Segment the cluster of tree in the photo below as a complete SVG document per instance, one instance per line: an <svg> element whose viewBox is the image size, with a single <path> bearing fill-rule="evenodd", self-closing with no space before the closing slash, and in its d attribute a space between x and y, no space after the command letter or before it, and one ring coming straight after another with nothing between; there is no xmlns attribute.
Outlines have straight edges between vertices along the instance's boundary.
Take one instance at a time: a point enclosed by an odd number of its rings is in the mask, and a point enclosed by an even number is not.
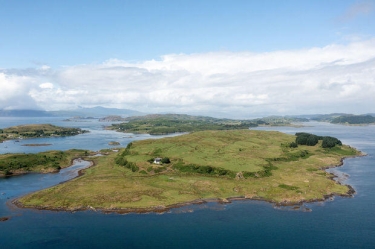
<svg viewBox="0 0 375 249"><path fill-rule="evenodd" d="M330 122L336 124L336 123L340 123L357 124L366 124L375 123L375 117L374 117L370 115L349 115L345 116L340 116L335 118Z"/></svg>
<svg viewBox="0 0 375 249"><path fill-rule="evenodd" d="M313 134L301 132L302 133L296 133L296 139L295 144L290 143L290 147L297 147L296 144L299 145L303 145L314 146L320 141L318 140L322 140L322 147L325 148L331 148L337 145L341 146L342 142L338 139L333 137L327 136L318 136Z"/></svg>
<svg viewBox="0 0 375 249"><path fill-rule="evenodd" d="M321 138L321 137L318 136L313 134L307 133L303 133L304 132L300 133L296 133L296 140L295 142L299 145L303 145L314 146L318 143Z"/></svg>
<svg viewBox="0 0 375 249"><path fill-rule="evenodd" d="M323 137L322 146L324 148L331 148L336 146L334 145L338 145L341 146L342 144L342 142L336 138L328 136L324 136L326 137Z"/></svg>
<svg viewBox="0 0 375 249"><path fill-rule="evenodd" d="M130 153L130 148L131 148L133 144L131 143L129 143L123 152L118 154L115 159L115 163L120 166L123 166L129 169L133 172L137 172L139 169L139 168L135 163L131 162L130 162L126 159L126 155L129 155Z"/></svg>
<svg viewBox="0 0 375 249"><path fill-rule="evenodd" d="M115 159L116 164L120 166L124 166L124 167L129 169L133 172L137 172L139 169L139 168L135 163L127 161L127 159L123 156L118 155Z"/></svg>

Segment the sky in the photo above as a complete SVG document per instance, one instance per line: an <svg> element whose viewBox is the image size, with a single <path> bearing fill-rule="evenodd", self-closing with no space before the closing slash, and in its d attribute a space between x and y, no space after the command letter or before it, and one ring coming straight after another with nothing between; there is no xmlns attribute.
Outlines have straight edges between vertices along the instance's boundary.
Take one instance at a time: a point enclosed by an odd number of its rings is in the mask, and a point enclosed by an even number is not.
<svg viewBox="0 0 375 249"><path fill-rule="evenodd" d="M0 0L0 109L72 110L80 106L85 107L101 106L111 108L131 109L149 113L182 113L224 117L247 118L258 116L308 114L341 112L358 114L375 112L375 0L317 0L311 1L289 0L280 1L274 0L255 1L243 0L106 0L66 0L62 1L40 0Z"/></svg>

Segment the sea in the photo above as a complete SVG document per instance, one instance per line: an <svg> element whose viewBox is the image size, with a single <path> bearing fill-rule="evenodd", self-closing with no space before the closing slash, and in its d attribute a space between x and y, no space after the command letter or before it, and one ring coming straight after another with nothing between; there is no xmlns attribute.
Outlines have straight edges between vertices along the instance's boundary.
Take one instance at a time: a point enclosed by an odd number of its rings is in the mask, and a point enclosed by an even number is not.
<svg viewBox="0 0 375 249"><path fill-rule="evenodd" d="M375 248L375 126L348 126L317 122L303 123L304 127L260 127L256 130L274 130L290 134L298 132L306 132L337 137L343 142L364 152L368 156L345 159L343 166L328 170L337 175L336 180L352 186L356 192L353 197L336 197L323 201L303 204L299 209L275 206L271 203L251 200L241 200L223 204L214 202L192 205L176 208L164 213L132 214L103 213L91 210L74 212L20 209L10 204L11 200L31 192L61 183L77 176L77 171L90 165L84 161L75 161L73 166L52 174L30 174L5 178L0 178L0 217L10 217L7 221L0 222L0 248L178 248ZM0 153L34 153L50 150L65 150L73 148L97 151L106 148L112 148L108 143L116 140L124 147L131 141L145 139L157 139L164 136L136 135L104 130L102 126L109 125L95 119L82 122L69 122L57 117L51 118L0 118L0 128L21 124L40 123L49 123L61 126L82 128L91 132L72 137L40 138L0 143ZM52 145L32 147L23 146L23 144L44 143Z"/></svg>

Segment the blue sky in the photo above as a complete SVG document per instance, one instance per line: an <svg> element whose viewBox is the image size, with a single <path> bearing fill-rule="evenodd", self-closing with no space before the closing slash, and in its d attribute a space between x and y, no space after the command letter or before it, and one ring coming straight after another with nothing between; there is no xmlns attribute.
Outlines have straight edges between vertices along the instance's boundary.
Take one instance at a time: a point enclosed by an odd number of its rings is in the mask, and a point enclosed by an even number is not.
<svg viewBox="0 0 375 249"><path fill-rule="evenodd" d="M40 0L30 1L0 1L0 84L7 84L7 96L0 97L1 108L12 109L27 106L46 109L73 108L77 105L92 106L98 104L111 107L151 110L157 112L178 112L215 113L225 109L224 114L238 112L240 117L248 115L243 110L254 109L249 113L290 114L301 112L290 102L277 109L278 103L260 100L270 98L270 87L260 92L256 83L246 81L242 74L258 77L261 70L272 70L271 74L279 73L274 81L264 74L259 81L276 83L277 79L291 75L304 74L301 70L316 70L320 65L345 60L344 67L364 62L368 68L359 77L364 81L356 83L352 75L337 81L338 75L332 70L323 80L316 75L316 80L305 84L308 89L312 85L321 90L322 81L330 82L330 87L338 85L351 89L375 91L373 85L374 75L372 63L375 33L375 1L334 0L330 1L231 1L221 0L191 1L113 1L44 1ZM216 63L232 61L230 65L239 65L231 71L225 70L215 86L216 91L211 92L211 103L197 93L185 94L189 87L199 81L206 91L212 86L212 78L220 74L221 65L213 65L202 73L190 67L194 64L204 66L213 59ZM109 85L122 83L125 87L116 89L126 95L117 97L123 101L112 101L108 98L96 97L107 101L79 100L73 96L75 92L96 94L97 84L106 79ZM151 88L164 89L167 85L172 91L163 93L180 95L178 106L152 99L153 93L147 90ZM242 104L226 102L223 98L228 89L221 87L225 82L233 87L233 94L247 94L238 98ZM299 58L295 63L306 64L303 68L285 68L279 57L283 53L292 58ZM241 61L257 61L260 57L269 59L261 59L257 63L272 64L275 60L280 62L272 68L258 67L250 63L254 70L247 71ZM317 106L309 112L328 111L345 111L344 107L338 105L330 110ZM122 68L123 76L110 70L104 75L97 73L112 67ZM143 82L142 93L136 93L132 88L136 82ZM353 111L354 100L347 99L347 111ZM253 105L241 100L247 96L254 96ZM25 102L16 101L19 91L23 91ZM129 99L127 93L141 96L138 101ZM315 49L309 57L300 58L296 53L307 54ZM46 92L57 95L54 99L45 98ZM97 75L97 78L84 79L87 74ZM130 76L128 71L134 69L140 70ZM323 93L316 91L315 101ZM140 102L145 97L148 101L146 105ZM187 87L182 95L181 84ZM369 105L372 101L363 97ZM76 87L68 82L76 82ZM357 49L362 49L355 55ZM154 81L149 74L154 75ZM64 98L70 101L65 103Z"/></svg>

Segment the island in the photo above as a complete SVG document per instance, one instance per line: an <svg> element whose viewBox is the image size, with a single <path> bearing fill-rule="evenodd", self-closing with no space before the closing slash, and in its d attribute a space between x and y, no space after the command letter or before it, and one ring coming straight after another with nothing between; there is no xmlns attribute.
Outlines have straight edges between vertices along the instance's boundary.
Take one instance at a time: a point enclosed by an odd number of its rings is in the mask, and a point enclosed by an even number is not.
<svg viewBox="0 0 375 249"><path fill-rule="evenodd" d="M17 139L32 138L47 137L70 136L72 136L88 132L79 128L73 128L61 127L49 124L30 124L26 125L22 125L5 128L0 130L0 143L6 140Z"/></svg>
<svg viewBox="0 0 375 249"><path fill-rule="evenodd" d="M96 118L92 117L77 116L73 116L75 117L65 119L62 121L69 122L89 122L89 120L93 120Z"/></svg>
<svg viewBox="0 0 375 249"><path fill-rule="evenodd" d="M312 120L320 122L328 122L334 124L358 125L362 125L375 124L375 114L364 114L358 115L343 113L334 113L330 114L326 114L308 115L304 115Z"/></svg>
<svg viewBox="0 0 375 249"><path fill-rule="evenodd" d="M107 116L99 119L99 122L115 122L126 121L126 118L120 117L122 116L114 115L109 115L111 116Z"/></svg>
<svg viewBox="0 0 375 249"><path fill-rule="evenodd" d="M173 137L135 141L119 151L105 156L92 158L96 166L87 169L83 175L72 180L44 190L29 194L13 202L20 207L56 210L87 210L85 209L122 212L163 212L171 208L193 203L200 203L210 200L228 202L234 199L248 199L269 201L281 205L292 205L322 200L334 195L349 196L355 192L352 188L335 181L333 175L324 170L328 168L342 165L343 158L362 155L359 151L342 143L336 138L319 136L307 133L300 133L293 135L270 131L246 130L218 130L200 131Z"/></svg>
<svg viewBox="0 0 375 249"><path fill-rule="evenodd" d="M339 116L332 119L331 123L335 124L339 124L358 125L371 124L375 124L375 117L370 115L342 115L344 116Z"/></svg>
<svg viewBox="0 0 375 249"><path fill-rule="evenodd" d="M264 126L296 126L291 124L294 122L308 122L308 119L300 118L273 116L247 120L241 120L222 118L216 118L204 116L193 116L185 114L148 114L150 115L128 117L123 119L125 122L109 126L105 129L120 131L119 132L142 134L161 135L208 130L230 130L247 129L251 127Z"/></svg>
<svg viewBox="0 0 375 249"><path fill-rule="evenodd" d="M120 143L116 141L111 141L107 144L112 146L116 146L120 145Z"/></svg>
<svg viewBox="0 0 375 249"><path fill-rule="evenodd" d="M129 117L125 119L126 122L118 124L114 124L105 128L127 133L141 133L155 135L162 135L174 133L178 133L208 130L221 130L244 129L257 126L257 124L250 121L242 120L221 119L203 116L194 116L183 114L149 114L151 115Z"/></svg>

